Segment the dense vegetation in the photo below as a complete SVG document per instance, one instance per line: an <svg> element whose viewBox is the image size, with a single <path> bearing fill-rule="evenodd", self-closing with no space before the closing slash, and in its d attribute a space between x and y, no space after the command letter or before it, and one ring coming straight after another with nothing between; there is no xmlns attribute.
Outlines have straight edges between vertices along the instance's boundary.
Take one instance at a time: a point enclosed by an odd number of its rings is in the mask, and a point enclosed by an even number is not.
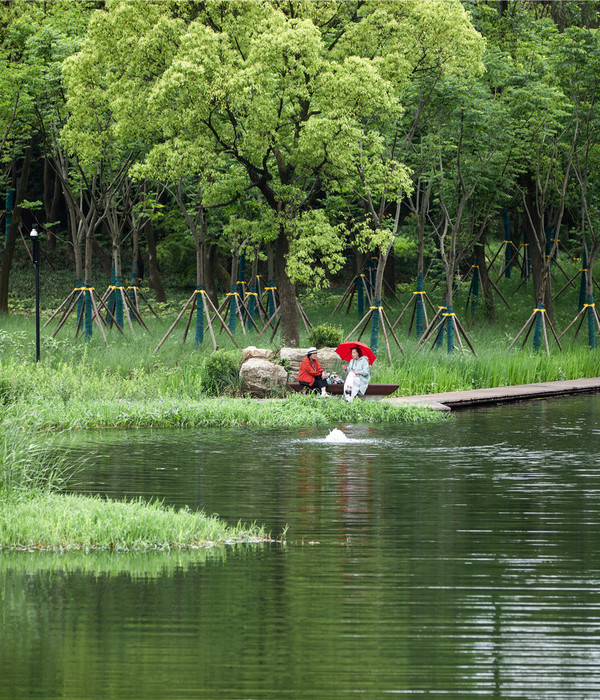
<svg viewBox="0 0 600 700"><path fill-rule="evenodd" d="M168 278L190 281L218 305L218 292L244 295L265 285L276 287L281 344L298 344L300 333L294 284L316 288L349 283L367 264L375 263L367 284L373 306L394 292L399 279L426 291L438 283L451 315L457 278L474 269L485 301L485 323L493 322L501 299L487 270L496 241L505 241L497 263L516 274L531 275L529 308L553 322L556 287L548 261L566 249L584 270L581 309L594 321L592 269L599 250L596 180L589 175L597 170L598 3L590 1L474 0L321 1L200 1L58 0L5 3L0 9L0 76L4 98L0 108L0 163L7 194L7 236L0 269L0 314L9 312L12 265L22 232L41 225L43 248L57 266L71 265L71 287L117 288L147 277L159 301L167 300ZM375 310L372 342L377 344L380 312ZM453 349L454 316L444 317ZM118 291L113 290L117 320L123 322ZM595 346L594 322L589 323L588 344ZM91 321L81 329L91 335ZM87 307L93 294L82 295Z"/></svg>

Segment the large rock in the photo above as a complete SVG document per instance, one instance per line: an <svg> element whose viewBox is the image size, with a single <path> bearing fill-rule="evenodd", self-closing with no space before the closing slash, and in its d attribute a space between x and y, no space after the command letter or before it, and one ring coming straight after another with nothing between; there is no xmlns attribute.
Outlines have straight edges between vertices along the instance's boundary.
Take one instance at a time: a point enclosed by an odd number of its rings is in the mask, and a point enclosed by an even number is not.
<svg viewBox="0 0 600 700"><path fill-rule="evenodd" d="M254 346L249 346L244 348L242 352L243 356L243 362L251 358L258 358L268 360L272 359L275 354L273 350L261 348L258 348Z"/></svg>
<svg viewBox="0 0 600 700"><path fill-rule="evenodd" d="M324 369L330 372L339 370L341 366L341 359L337 353L336 353L334 348L326 347L319 350L318 355L319 362Z"/></svg>
<svg viewBox="0 0 600 700"><path fill-rule="evenodd" d="M240 370L240 377L242 381L242 388L244 392L248 392L258 396L262 396L273 393L282 393L285 387L287 380L287 373L284 367L264 359L256 357L251 357L242 364Z"/></svg>
<svg viewBox="0 0 600 700"><path fill-rule="evenodd" d="M293 382L297 381L298 372L300 364L306 356L308 348L299 348L285 347L280 350L279 357L283 360L289 361L290 371L289 381ZM330 372L339 370L341 361L334 348L326 348L318 349L318 356L319 362L324 369Z"/></svg>
<svg viewBox="0 0 600 700"><path fill-rule="evenodd" d="M280 360L286 360L290 368L290 381L296 381L300 364L306 355L308 348L304 348L282 347L279 353Z"/></svg>

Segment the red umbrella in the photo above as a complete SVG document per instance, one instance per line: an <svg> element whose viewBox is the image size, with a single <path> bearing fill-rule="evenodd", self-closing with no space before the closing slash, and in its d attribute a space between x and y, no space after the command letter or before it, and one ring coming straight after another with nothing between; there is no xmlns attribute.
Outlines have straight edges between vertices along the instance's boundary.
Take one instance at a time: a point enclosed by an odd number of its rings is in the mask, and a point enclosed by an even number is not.
<svg viewBox="0 0 600 700"><path fill-rule="evenodd" d="M372 350L364 343L357 341L349 341L341 343L336 349L335 352L339 355L342 360L349 361L353 358L351 352L353 348L359 348L363 356L366 356L370 365L375 361L376 357Z"/></svg>

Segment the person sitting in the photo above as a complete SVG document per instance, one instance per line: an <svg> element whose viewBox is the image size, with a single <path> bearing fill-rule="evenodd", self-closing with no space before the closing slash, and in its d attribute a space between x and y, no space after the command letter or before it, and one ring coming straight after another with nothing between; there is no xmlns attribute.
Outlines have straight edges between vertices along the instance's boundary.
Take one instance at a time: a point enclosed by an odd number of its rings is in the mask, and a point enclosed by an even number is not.
<svg viewBox="0 0 600 700"><path fill-rule="evenodd" d="M363 356L361 349L357 346L352 348L351 352L352 358L347 366L343 365L344 371L347 371L347 377L344 384L344 399L350 402L355 398L357 394L364 395L367 389L370 378L370 374L369 363L367 357Z"/></svg>
<svg viewBox="0 0 600 700"><path fill-rule="evenodd" d="M299 368L298 380L301 385L314 390L321 389L321 396L325 397L329 396L326 391L328 373L323 370L318 360L316 347L312 347L308 349L306 357L302 361Z"/></svg>

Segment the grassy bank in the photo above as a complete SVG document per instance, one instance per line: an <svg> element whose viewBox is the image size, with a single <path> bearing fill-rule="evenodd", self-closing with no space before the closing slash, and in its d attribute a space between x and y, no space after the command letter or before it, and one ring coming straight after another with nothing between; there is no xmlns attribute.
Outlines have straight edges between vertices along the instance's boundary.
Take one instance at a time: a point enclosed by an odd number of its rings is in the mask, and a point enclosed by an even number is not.
<svg viewBox="0 0 600 700"><path fill-rule="evenodd" d="M324 426L339 423L422 422L442 419L442 414L417 406L393 406L385 403L369 401L356 401L351 404L335 399L324 400L316 396L294 395L282 401L259 402L249 398L234 399L226 398L128 400L76 398L65 403L59 398L51 397L43 398L34 404L22 401L4 406L5 418L18 419L21 425L34 429L54 429L193 427L291 427Z"/></svg>
<svg viewBox="0 0 600 700"><path fill-rule="evenodd" d="M112 330L107 347L96 335L89 344L73 338L71 333L59 340L42 336L41 363L34 363L35 343L31 320L24 317L1 319L0 338L0 404L60 402L66 410L71 403L120 401L154 403L161 400L194 401L206 395L202 374L203 361L213 351L209 341L197 349L189 339L184 345L179 336L156 354L154 348L166 323L157 320L150 332L136 328L135 335L119 336ZM562 353L554 346L550 355L528 348L506 351L511 338L499 329L489 327L472 330L472 338L478 355L427 348L418 351L416 338L400 337L405 355L393 346L391 365L387 359L380 339L379 357L372 367L372 382L399 383L399 395L408 395L598 376L599 350L592 350L583 343L566 342ZM239 338L240 345L256 344L256 337ZM223 346L237 352L227 337L222 335ZM306 338L301 338L301 343L309 344Z"/></svg>
<svg viewBox="0 0 600 700"><path fill-rule="evenodd" d="M157 503L146 503L139 500L125 502L58 493L65 477L76 467L67 463L53 442L54 447L49 447L41 433L32 434L4 417L0 421L0 550L13 549L65 551L76 550L137 551L187 549L227 544L264 542L270 538L262 529L255 527L229 526L217 518L185 509L176 510Z"/></svg>
<svg viewBox="0 0 600 700"><path fill-rule="evenodd" d="M50 337L57 324L56 320L42 331L41 358L43 368L32 370L35 348L35 326L32 311L31 270L16 270L14 278L16 292L13 314L0 318L0 404L22 401L46 402L47 397L60 399L66 406L81 399L101 404L110 400L149 404L160 400L195 401L206 392L202 377L202 363L214 348L207 330L202 346L194 348L194 324L186 342L182 343L187 317L183 318L159 351L154 352L189 296L190 290L170 288L168 305L156 305L159 319L141 307L149 330L136 326L133 334L126 323L123 336L114 328L107 331L108 345L104 343L96 327L90 342L75 337L75 318L71 318L55 338ZM392 363L388 363L383 334L379 337L378 359L372 367L372 382L399 383L401 395L418 394L597 376L599 369L598 350L591 350L587 344L586 322L577 338L573 327L562 340L563 352L559 350L549 332L550 356L533 350L531 335L523 348L520 340L509 353L508 347L532 313L531 290L517 278L500 280L499 285L510 304L510 309L496 296L496 321L492 325L485 319L482 306L474 315L467 304L468 284L461 285L456 294L454 309L468 333L477 353L477 358L469 352L448 354L445 348L430 350L430 345L419 351L414 327L408 334L410 313L406 313L395 330L405 352L401 353L391 338ZM355 327L358 320L356 301L348 314L344 307L333 316L333 309L341 296L334 292L302 292L300 299L313 325L327 322L339 327L344 337ZM69 276L51 273L42 288L42 321L48 318L73 286ZM574 319L578 309L578 289L575 283L557 298L554 309L555 325L559 334ZM278 335L272 343L268 332L257 341L255 332L244 335L238 326L235 336L239 346L256 345L278 350ZM388 317L394 321L413 295L409 285L399 291L398 300L389 300ZM220 348L238 352L227 334L221 331L215 335ZM577 273L578 263L563 260L562 265L569 276ZM441 303L442 284L429 296L435 306ZM301 325L300 346L312 345ZM362 339L369 343L371 333L368 327Z"/></svg>

